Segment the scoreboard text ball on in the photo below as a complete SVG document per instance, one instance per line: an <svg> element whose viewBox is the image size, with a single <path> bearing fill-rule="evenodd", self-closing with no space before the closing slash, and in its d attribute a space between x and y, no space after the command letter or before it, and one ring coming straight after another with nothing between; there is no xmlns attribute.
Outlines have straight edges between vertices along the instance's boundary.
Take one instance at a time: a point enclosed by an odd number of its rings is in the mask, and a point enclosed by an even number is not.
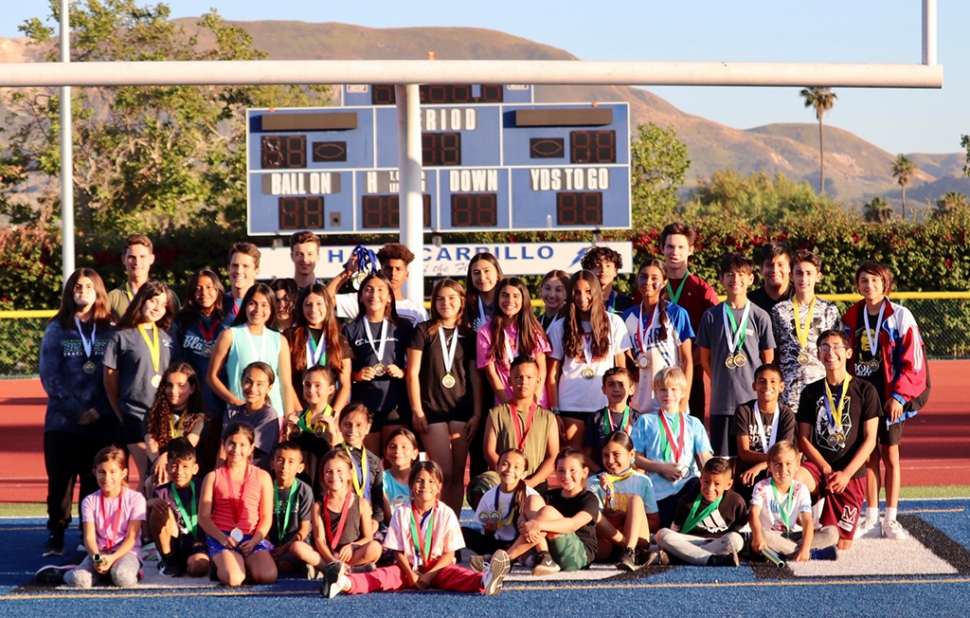
<svg viewBox="0 0 970 618"><path fill-rule="evenodd" d="M631 224L629 107L627 103L534 104L532 86L501 85L429 85L420 87L421 107L424 222L425 231L495 231L560 229L629 228ZM394 86L345 85L340 108L248 109L248 226L250 235L273 235L308 229L320 234L391 233L400 230L397 111Z"/></svg>

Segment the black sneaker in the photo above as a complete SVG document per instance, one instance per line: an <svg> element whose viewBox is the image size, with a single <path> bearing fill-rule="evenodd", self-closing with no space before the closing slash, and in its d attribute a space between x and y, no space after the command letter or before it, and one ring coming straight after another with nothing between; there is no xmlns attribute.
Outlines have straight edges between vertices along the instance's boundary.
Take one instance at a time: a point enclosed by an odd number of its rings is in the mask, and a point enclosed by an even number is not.
<svg viewBox="0 0 970 618"><path fill-rule="evenodd" d="M56 565L47 565L39 569L35 574L35 579L38 583L47 585L56 586L62 584L65 573L76 568L75 564L62 566Z"/></svg>
<svg viewBox="0 0 970 618"><path fill-rule="evenodd" d="M733 551L729 554L715 554L710 557L707 563L708 566L725 566L738 567L740 563L739 558L736 552Z"/></svg>
<svg viewBox="0 0 970 618"><path fill-rule="evenodd" d="M342 563L335 561L326 565L324 569L324 581L321 585L319 591L324 598L333 599L340 591L340 582L342 578Z"/></svg>
<svg viewBox="0 0 970 618"><path fill-rule="evenodd" d="M60 556L65 554L63 534L59 534L51 533L43 546L43 557Z"/></svg>
<svg viewBox="0 0 970 618"><path fill-rule="evenodd" d="M633 571L637 569L637 566L635 562L635 553L633 548L626 547L623 551L619 562L617 563L616 568L622 571Z"/></svg>
<svg viewBox="0 0 970 618"><path fill-rule="evenodd" d="M665 551L657 549L659 550L648 550L645 555L641 566L662 566L670 564L669 557Z"/></svg>
<svg viewBox="0 0 970 618"><path fill-rule="evenodd" d="M490 559L490 556L476 555L469 556L469 568L476 573L480 573L484 572Z"/></svg>
<svg viewBox="0 0 970 618"><path fill-rule="evenodd" d="M533 576L545 576L554 574L560 572L561 568L552 558L549 552L538 552L535 557L534 565L531 572Z"/></svg>

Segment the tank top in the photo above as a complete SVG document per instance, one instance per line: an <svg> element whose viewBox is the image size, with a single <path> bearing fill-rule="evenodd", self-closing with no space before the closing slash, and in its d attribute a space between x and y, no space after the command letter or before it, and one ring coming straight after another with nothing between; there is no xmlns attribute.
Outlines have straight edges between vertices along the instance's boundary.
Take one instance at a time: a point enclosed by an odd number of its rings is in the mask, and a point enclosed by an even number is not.
<svg viewBox="0 0 970 618"><path fill-rule="evenodd" d="M400 506L411 499L410 491L406 484L399 483L390 470L385 470L382 472L384 492L390 507L390 514L393 515L393 512Z"/></svg>
<svg viewBox="0 0 970 618"><path fill-rule="evenodd" d="M245 368L253 362L260 361L267 363L275 374L275 379L269 393L269 401L279 417L285 416L281 392L281 380L279 374L279 361L281 342L281 334L264 326L263 335L253 337L246 324L230 328L232 335L232 342L227 359L226 366L229 390L236 397L244 399L242 388L242 374ZM265 350L263 346L263 339L265 339ZM262 349L262 357L259 356Z"/></svg>
<svg viewBox="0 0 970 618"><path fill-rule="evenodd" d="M348 544L355 542L362 537L361 533L359 497L352 492L348 492L352 499L346 515L347 520L341 533L337 547L338 549ZM328 500L327 504L330 520L329 538L333 538L337 533L341 520L341 510L344 503L338 504ZM326 538L322 541L329 546L329 540ZM321 507L323 503L323 499L321 497ZM326 519L323 524L326 525Z"/></svg>
<svg viewBox="0 0 970 618"><path fill-rule="evenodd" d="M252 465L247 465L246 476L242 482L230 482L228 467L222 466L215 471L215 479L213 491L212 521L221 531L228 532L237 527L246 535L254 534L259 522L259 509L261 497L261 489L259 479L258 469ZM238 509L238 523L235 519L237 514L234 509ZM240 502L240 492L243 496Z"/></svg>

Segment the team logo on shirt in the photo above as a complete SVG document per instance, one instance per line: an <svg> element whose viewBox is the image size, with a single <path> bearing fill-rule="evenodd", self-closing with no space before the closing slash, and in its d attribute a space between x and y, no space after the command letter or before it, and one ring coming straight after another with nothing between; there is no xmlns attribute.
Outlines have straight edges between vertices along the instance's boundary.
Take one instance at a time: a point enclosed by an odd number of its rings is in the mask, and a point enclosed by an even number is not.
<svg viewBox="0 0 970 618"><path fill-rule="evenodd" d="M725 533L730 528L718 509L716 509L698 524L698 528L701 528L711 534Z"/></svg>
<svg viewBox="0 0 970 618"><path fill-rule="evenodd" d="M852 401L850 396L845 396L844 411L842 415L842 429L830 429L829 414L826 405L826 399L824 394L816 400L815 444L817 448L835 452L843 450L846 446L845 441L853 427L850 412Z"/></svg>

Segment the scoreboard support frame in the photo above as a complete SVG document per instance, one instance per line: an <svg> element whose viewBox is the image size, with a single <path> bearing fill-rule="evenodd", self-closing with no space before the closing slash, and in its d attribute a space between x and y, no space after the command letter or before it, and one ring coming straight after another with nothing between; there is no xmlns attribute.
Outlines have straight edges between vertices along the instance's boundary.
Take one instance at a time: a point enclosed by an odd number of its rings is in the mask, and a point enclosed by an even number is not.
<svg viewBox="0 0 970 618"><path fill-rule="evenodd" d="M410 248L423 247L422 147L420 115L420 103L419 84L395 85L396 102L398 123L399 169L400 170L399 203L404 211L401 215L400 242ZM423 262L419 259L414 259L408 266L408 277L404 292L408 299L417 303L423 303L424 279Z"/></svg>

